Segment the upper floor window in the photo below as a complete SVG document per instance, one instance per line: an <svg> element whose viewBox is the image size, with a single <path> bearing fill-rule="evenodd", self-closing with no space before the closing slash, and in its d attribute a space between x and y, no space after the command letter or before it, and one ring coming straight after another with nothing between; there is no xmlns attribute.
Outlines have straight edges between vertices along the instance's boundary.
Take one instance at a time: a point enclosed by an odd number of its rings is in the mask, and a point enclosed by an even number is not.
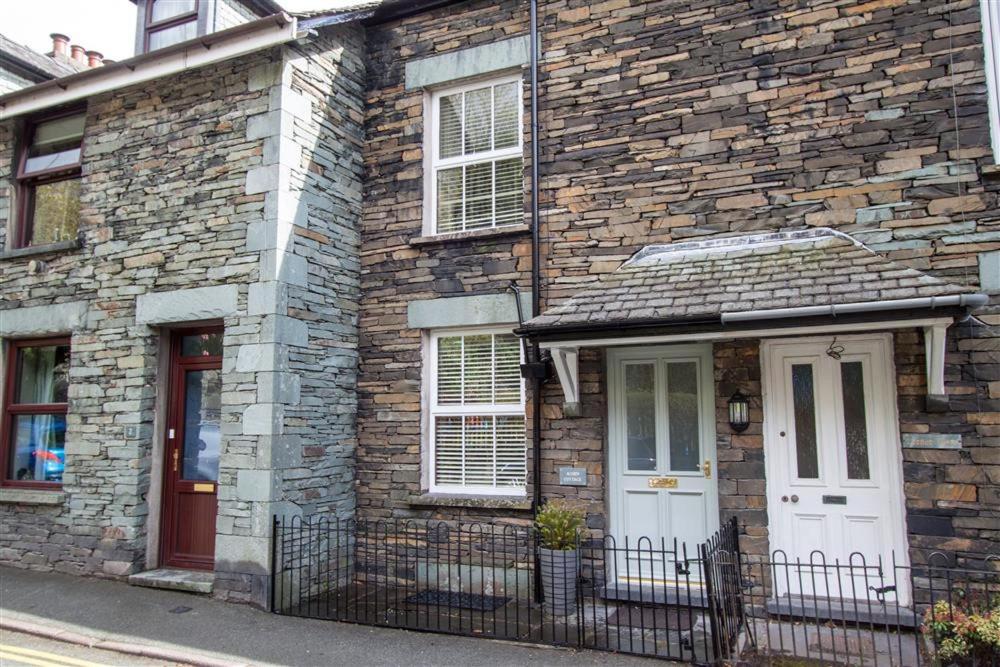
<svg viewBox="0 0 1000 667"><path fill-rule="evenodd" d="M521 352L520 341L508 331L439 332L431 335L429 367L430 371L429 422L431 491L490 494L523 494L526 476L526 443L524 389L520 374Z"/></svg>
<svg viewBox="0 0 1000 667"><path fill-rule="evenodd" d="M11 342L0 441L3 445L4 483L41 486L61 483L65 464L65 444L70 348L69 340L65 338Z"/></svg>
<svg viewBox="0 0 1000 667"><path fill-rule="evenodd" d="M162 48L197 37L198 0L149 0L146 4L145 41L145 50L150 51Z"/></svg>
<svg viewBox="0 0 1000 667"><path fill-rule="evenodd" d="M425 149L431 157L431 207L434 233L460 232L518 224L523 222L522 89L520 77L509 77L486 83L482 82L435 92L431 98L432 116Z"/></svg>
<svg viewBox="0 0 1000 667"><path fill-rule="evenodd" d="M17 176L20 192L20 209L14 247L42 245L76 238L79 223L81 158L85 115L78 110L39 120L28 124Z"/></svg>

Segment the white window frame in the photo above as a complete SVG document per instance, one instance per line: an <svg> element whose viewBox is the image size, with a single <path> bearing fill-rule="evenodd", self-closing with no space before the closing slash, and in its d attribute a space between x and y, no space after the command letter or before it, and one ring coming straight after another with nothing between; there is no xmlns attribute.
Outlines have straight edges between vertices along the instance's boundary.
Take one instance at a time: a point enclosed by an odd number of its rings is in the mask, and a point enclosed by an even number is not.
<svg viewBox="0 0 1000 667"><path fill-rule="evenodd" d="M995 163L1000 164L1000 4L994 0L980 0L982 32L984 51L984 67L987 91L991 144Z"/></svg>
<svg viewBox="0 0 1000 667"><path fill-rule="evenodd" d="M512 334L516 324L502 326L450 328L435 329L426 332L424 363L424 388L422 404L424 440L424 468L427 472L424 487L431 493L467 496L505 496L522 497L526 495L527 479L527 449L526 385L522 377L520 383L520 401L516 404L439 405L437 399L438 377L438 342L441 338L487 334ZM436 481L435 417L440 416L461 416L465 415L522 416L525 420L525 486L520 487L496 486L467 486L437 485ZM519 363L524 363L524 345L519 345Z"/></svg>
<svg viewBox="0 0 1000 667"><path fill-rule="evenodd" d="M524 126L523 77L519 74L510 74L502 76L479 79L459 85L432 89L425 96L424 115L429 121L425 126L423 150L424 155L425 191L424 201L428 203L424 212L424 234L428 236L462 233L466 230L457 230L442 232L437 232L437 174L440 169L481 163L507 158L519 157L524 159ZM441 98L458 93L462 93L488 86L494 86L513 82L518 83L519 97L522 101L518 106L518 144L513 147L442 159L440 157L439 127ZM523 224L523 214L521 220L515 223L468 231L488 231ZM521 181L523 194L524 177L523 168Z"/></svg>

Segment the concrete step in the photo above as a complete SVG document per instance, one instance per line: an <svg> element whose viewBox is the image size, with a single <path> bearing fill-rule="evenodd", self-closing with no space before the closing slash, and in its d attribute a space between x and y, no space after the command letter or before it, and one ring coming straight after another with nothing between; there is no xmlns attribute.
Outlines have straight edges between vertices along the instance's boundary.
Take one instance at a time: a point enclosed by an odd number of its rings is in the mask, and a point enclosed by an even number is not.
<svg viewBox="0 0 1000 667"><path fill-rule="evenodd" d="M215 573L204 571L170 568L161 568L131 575L128 580L130 584L145 587L181 591L199 594L212 594Z"/></svg>

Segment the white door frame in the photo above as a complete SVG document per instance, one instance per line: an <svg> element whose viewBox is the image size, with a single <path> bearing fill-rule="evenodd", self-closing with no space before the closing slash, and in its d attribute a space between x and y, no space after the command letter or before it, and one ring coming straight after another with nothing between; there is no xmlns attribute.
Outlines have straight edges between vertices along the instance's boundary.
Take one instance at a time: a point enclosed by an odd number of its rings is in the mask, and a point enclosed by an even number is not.
<svg viewBox="0 0 1000 667"><path fill-rule="evenodd" d="M837 336L838 342L863 342L876 345L879 353L873 358L872 379L874 410L873 427L880 429L880 437L876 439L884 448L878 458L887 468L887 494L891 501L888 510L888 524L893 530L891 542L894 546L895 565L906 568L909 563L908 544L905 519L905 494L903 484L902 460L892 334L887 332L859 335ZM785 347L807 343L829 345L834 335L820 337L808 337L762 340L760 348L763 413L766 500L768 508L769 546L771 554L791 543L791 536L783 534L784 528L778 514L785 491L782 482L787 466L782 466L784 443L779 434L782 426L777 422L775 401L783 400L784 396L779 389L784 382L782 365L775 362L778 352ZM900 604L908 603L909 594L907 577L902 575L902 571L892 572L893 562L882 561L891 577L897 576L898 596Z"/></svg>
<svg viewBox="0 0 1000 667"><path fill-rule="evenodd" d="M625 403L620 393L622 382L618 369L620 361L634 359L649 359L658 361L697 358L699 370L699 420L702 460L709 460L712 469L707 492L706 515L713 532L719 524L718 484L716 446L714 365L713 347L711 343L689 344L614 348L607 350L606 369L608 381L608 432L606 446L608 469L608 534L614 536L617 542L624 537L625 523L621 479L626 474L620 449L625 446ZM671 476L705 477L701 470L692 473L670 472ZM689 555L697 558L697 545L688 545ZM629 535L630 542L643 536ZM658 472L652 471L647 476L657 476Z"/></svg>

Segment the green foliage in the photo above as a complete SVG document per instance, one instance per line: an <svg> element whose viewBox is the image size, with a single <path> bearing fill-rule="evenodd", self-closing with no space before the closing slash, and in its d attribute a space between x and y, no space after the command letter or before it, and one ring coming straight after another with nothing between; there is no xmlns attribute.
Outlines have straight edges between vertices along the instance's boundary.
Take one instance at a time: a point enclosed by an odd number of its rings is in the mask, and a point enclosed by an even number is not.
<svg viewBox="0 0 1000 667"><path fill-rule="evenodd" d="M957 595L953 604L941 599L926 611L921 630L934 641L934 658L944 664L989 664L1000 656L1000 599L983 599Z"/></svg>
<svg viewBox="0 0 1000 667"><path fill-rule="evenodd" d="M564 502L550 501L545 504L539 512L535 520L535 525L540 534L542 547L553 550L568 551L576 548L580 531L584 525L584 514L582 510L572 507Z"/></svg>

